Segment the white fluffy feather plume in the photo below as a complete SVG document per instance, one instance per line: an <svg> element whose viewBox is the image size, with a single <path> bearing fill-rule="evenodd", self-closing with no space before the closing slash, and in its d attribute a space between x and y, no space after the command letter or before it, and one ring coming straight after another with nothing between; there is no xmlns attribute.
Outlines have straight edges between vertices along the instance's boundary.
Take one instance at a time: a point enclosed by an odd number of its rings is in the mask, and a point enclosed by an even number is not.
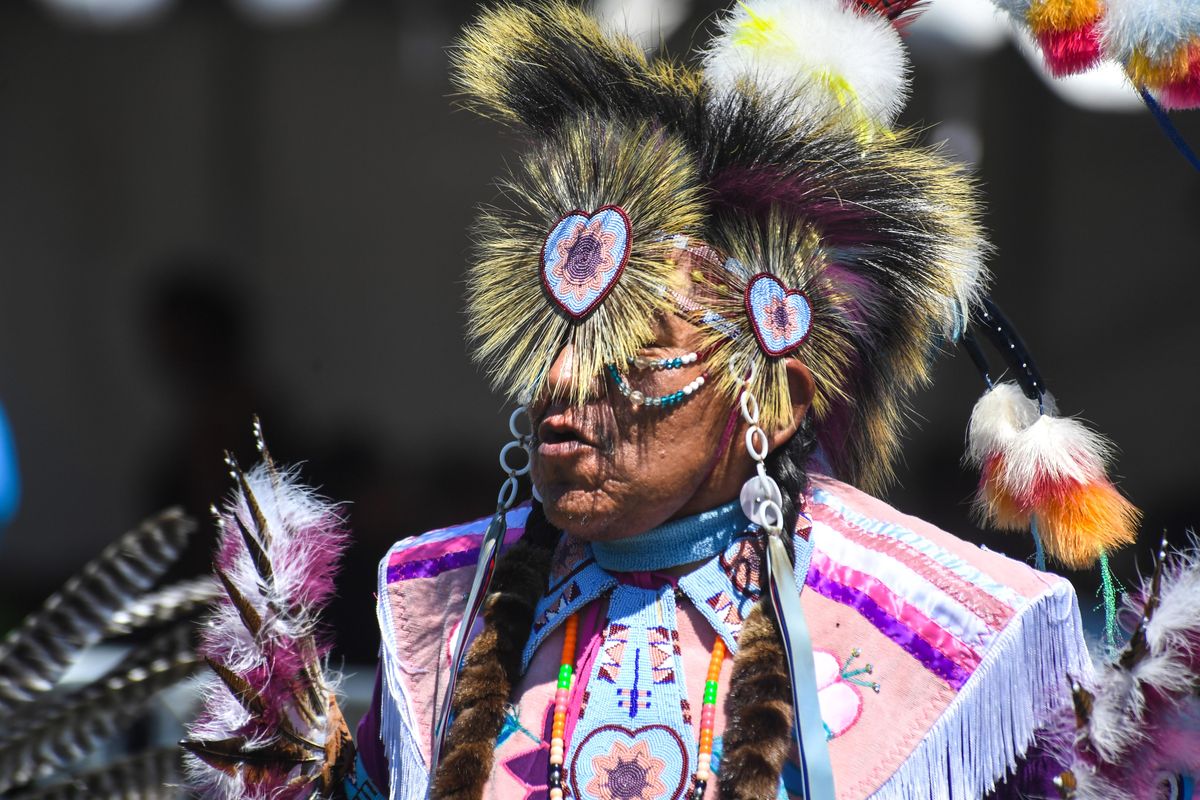
<svg viewBox="0 0 1200 800"><path fill-rule="evenodd" d="M1000 382L984 393L976 403L969 420L966 461L977 468L982 467L991 456L1002 452L1010 445L1017 435L1033 424L1040 415L1037 403L1027 397L1015 382Z"/></svg>
<svg viewBox="0 0 1200 800"><path fill-rule="evenodd" d="M968 427L967 463L981 468L994 456L1003 456L1003 470L993 477L1009 492L1018 493L1043 481L1073 481L1082 485L1105 479L1107 466L1113 455L1114 447L1110 441L1075 418L1054 416L1054 399L1048 394L1043 398L1044 412L1039 409L1037 401L1027 398L1016 383L1002 381L982 396L973 410Z"/></svg>
<svg viewBox="0 0 1200 800"><path fill-rule="evenodd" d="M907 55L897 29L883 16L849 7L840 0L751 0L739 3L719 21L719 30L704 56L705 79L718 93L731 91L746 81L764 93L793 96L797 117L810 120L837 118L849 111L845 118L852 123L868 120L878 126L890 127L906 102L909 84Z"/></svg>
<svg viewBox="0 0 1200 800"><path fill-rule="evenodd" d="M965 460L982 471L975 506L980 519L1001 530L1022 530L1033 525L1048 555L1070 568L1088 567L1110 550L1134 541L1141 513L1118 492L1106 474L1115 448L1107 439L1073 418L1055 416L1053 398L1046 394L1039 403L1026 397L1016 384L1005 382L996 385L978 401L970 419Z"/></svg>
<svg viewBox="0 0 1200 800"><path fill-rule="evenodd" d="M1106 466L1113 452L1113 445L1104 437L1088 428L1077 419L1044 414L1012 440L1005 452L1005 474L1002 480L1008 487L1027 487L1046 479L1057 481L1072 480L1082 485L1105 478Z"/></svg>

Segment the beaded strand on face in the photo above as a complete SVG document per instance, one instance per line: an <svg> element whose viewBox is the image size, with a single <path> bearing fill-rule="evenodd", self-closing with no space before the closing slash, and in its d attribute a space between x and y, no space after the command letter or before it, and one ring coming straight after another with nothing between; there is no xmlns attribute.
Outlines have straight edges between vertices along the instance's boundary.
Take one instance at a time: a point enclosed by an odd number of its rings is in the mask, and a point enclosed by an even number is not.
<svg viewBox="0 0 1200 800"><path fill-rule="evenodd" d="M678 369L695 362L699 360L701 356L699 352L690 352L680 356L671 358L653 359L643 356L631 356L628 360L629 364L638 369L666 370L673 369Z"/></svg>
<svg viewBox="0 0 1200 800"><path fill-rule="evenodd" d="M574 669L578 630L578 614L573 614L565 623L563 644L555 700L550 749L548 781L549 800L563 800L563 787L564 741L567 712Z"/></svg>
<svg viewBox="0 0 1200 800"><path fill-rule="evenodd" d="M628 383L614 365L608 364L607 369L619 392L630 400L631 404L635 407L670 407L680 404L689 396L700 389L706 382L708 378L707 372L699 376L678 391L658 397L647 397L640 391L631 389Z"/></svg>

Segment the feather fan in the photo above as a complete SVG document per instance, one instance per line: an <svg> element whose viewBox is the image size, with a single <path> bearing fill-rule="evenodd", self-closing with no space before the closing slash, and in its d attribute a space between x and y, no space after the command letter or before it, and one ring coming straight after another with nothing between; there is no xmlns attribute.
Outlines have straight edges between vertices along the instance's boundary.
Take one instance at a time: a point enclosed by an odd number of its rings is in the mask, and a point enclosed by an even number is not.
<svg viewBox="0 0 1200 800"><path fill-rule="evenodd" d="M40 702L20 716L6 719L0 743L0 792L48 775L83 759L103 741L142 715L148 705L160 691L193 675L204 664L196 654L193 640L194 626L186 622L133 651L99 680L62 697Z"/></svg>
<svg viewBox="0 0 1200 800"><path fill-rule="evenodd" d="M123 636L145 628L171 623L197 614L207 609L220 595L220 585L212 576L205 576L180 581L149 593L133 601L113 614L104 631L105 636Z"/></svg>
<svg viewBox="0 0 1200 800"><path fill-rule="evenodd" d="M39 788L6 795L6 800L181 800L186 796L179 785L181 752L177 746L170 746L149 751L74 775L70 779Z"/></svg>
<svg viewBox="0 0 1200 800"><path fill-rule="evenodd" d="M70 780L12 795L7 800L180 800L185 797L179 785L180 767L179 747L171 746L149 751L72 776Z"/></svg>
<svg viewBox="0 0 1200 800"><path fill-rule="evenodd" d="M0 646L0 717L52 688L79 653L104 637L112 616L151 587L174 561L195 525L180 512L173 510L147 520L111 545L73 577L36 612L7 634Z"/></svg>
<svg viewBox="0 0 1200 800"><path fill-rule="evenodd" d="M205 709L185 740L190 788L204 798L298 798L329 791L354 761L353 745L335 698L337 677L323 665L330 648L320 634L318 615L334 591L333 575L348 536L336 509L298 483L296 472L277 468L263 449L263 462L246 474L229 458L237 488L219 516L220 536L214 569L226 592L205 629L201 651L216 674L206 683Z"/></svg>

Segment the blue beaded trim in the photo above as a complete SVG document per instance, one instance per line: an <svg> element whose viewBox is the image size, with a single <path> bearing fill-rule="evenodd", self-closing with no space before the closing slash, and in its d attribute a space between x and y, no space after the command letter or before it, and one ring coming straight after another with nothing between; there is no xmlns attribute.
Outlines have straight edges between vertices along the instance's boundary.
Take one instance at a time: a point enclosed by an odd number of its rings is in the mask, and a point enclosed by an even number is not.
<svg viewBox="0 0 1200 800"><path fill-rule="evenodd" d="M706 512L667 522L640 535L609 541L591 542L592 553L597 563L605 570L623 572L660 570L684 564L711 560L725 551L735 536L745 530L750 524L743 512L739 501L735 500Z"/></svg>

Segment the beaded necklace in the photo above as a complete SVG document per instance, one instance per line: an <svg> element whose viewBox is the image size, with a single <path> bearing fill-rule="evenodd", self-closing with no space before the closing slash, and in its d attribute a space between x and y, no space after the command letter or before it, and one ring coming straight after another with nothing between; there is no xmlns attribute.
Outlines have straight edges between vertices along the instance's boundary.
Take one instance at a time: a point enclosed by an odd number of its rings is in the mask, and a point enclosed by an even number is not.
<svg viewBox="0 0 1200 800"><path fill-rule="evenodd" d="M578 626L578 614L572 614L565 623L565 632L557 684L550 750L548 780L549 800L563 800L562 780L563 776L565 724L575 662Z"/></svg>
<svg viewBox="0 0 1200 800"><path fill-rule="evenodd" d="M563 644L555 698L548 771L549 800L563 800L563 768L565 753L564 741L567 712L577 656L578 617L577 613L571 615L565 623ZM707 672L701 709L697 767L694 773L690 800L702 800L710 777L720 670L726 654L725 641L718 635L715 639Z"/></svg>

